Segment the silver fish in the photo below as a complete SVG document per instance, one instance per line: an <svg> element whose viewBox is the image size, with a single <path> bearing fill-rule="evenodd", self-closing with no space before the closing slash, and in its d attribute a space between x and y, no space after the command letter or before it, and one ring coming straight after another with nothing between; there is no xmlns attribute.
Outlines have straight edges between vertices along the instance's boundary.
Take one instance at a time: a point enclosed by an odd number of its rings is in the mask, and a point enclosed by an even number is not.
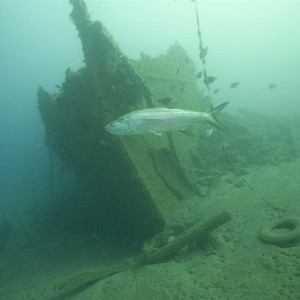
<svg viewBox="0 0 300 300"><path fill-rule="evenodd" d="M208 123L217 128L223 130L227 129L218 121L216 117L220 111L221 111L226 107L229 102L225 102L214 108L209 112L199 112L179 109L157 108L145 109L136 111L129 113L106 125L105 129L112 134L117 135L149 134L150 133L161 135L162 132L183 131L188 130L194 123Z"/></svg>

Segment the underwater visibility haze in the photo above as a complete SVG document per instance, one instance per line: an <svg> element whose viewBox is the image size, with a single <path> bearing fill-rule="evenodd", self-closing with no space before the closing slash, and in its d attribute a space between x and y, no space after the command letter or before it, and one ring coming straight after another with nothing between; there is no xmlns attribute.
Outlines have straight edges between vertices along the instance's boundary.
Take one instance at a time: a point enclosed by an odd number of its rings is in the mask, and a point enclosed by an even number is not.
<svg viewBox="0 0 300 300"><path fill-rule="evenodd" d="M0 1L1 68L0 85L0 300L50 299L300 299L300 158L300 87L298 83L300 66L300 1L251 0L208 0L28 1Z"/></svg>

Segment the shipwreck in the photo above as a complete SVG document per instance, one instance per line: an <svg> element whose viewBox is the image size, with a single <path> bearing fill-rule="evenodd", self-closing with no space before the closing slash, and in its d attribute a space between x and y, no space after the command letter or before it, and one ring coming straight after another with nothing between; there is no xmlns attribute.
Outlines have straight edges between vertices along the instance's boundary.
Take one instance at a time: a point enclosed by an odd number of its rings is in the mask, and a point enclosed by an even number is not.
<svg viewBox="0 0 300 300"><path fill-rule="evenodd" d="M73 8L71 17L79 34L85 61L85 66L76 71L67 70L65 80L62 84L58 93L52 95L40 88L38 92L38 105L46 129L45 138L46 145L80 178L89 192L98 196L101 206L99 217L105 227L109 227L109 223L114 224L113 228L125 229L128 236L137 236L147 239L159 232L167 225L176 223L173 212L179 202L195 194L200 195L205 193L205 187L198 181L199 176L194 169L198 144L196 139L179 132L169 133L159 136L152 135L116 137L105 131L104 126L121 115L138 109L172 105L181 108L200 111L207 108L208 104L197 87L195 67L185 50L178 44L172 45L166 54L153 58L142 53L139 61L131 60L124 55L111 35L101 22L91 20L84 2L80 0L71 0ZM201 130L194 133L201 136Z"/></svg>

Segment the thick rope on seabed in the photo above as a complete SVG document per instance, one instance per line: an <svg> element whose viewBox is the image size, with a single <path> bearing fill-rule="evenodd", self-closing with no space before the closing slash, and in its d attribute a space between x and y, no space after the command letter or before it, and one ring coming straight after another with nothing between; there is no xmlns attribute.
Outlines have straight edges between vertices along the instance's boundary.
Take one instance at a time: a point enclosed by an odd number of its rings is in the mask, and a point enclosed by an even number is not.
<svg viewBox="0 0 300 300"><path fill-rule="evenodd" d="M231 220L231 216L226 212L224 212L204 223L199 222L189 227L176 237L169 242L159 248L156 249L144 247L144 253L145 255L144 260L146 264L153 264L167 261L178 253L179 250L196 242L206 237L215 229L220 226Z"/></svg>
<svg viewBox="0 0 300 300"><path fill-rule="evenodd" d="M144 253L138 256L130 258L123 262L106 268L99 267L100 270L85 272L75 275L62 283L57 285L58 295L52 299L65 299L69 295L73 295L81 291L96 282L112 275L122 272L147 264L153 264L167 261L177 254L178 251L184 247L191 245L200 239L208 236L213 230L231 220L231 216L227 212L223 212L205 222L199 222L189 227L176 237L170 241L158 248L148 247L144 247Z"/></svg>

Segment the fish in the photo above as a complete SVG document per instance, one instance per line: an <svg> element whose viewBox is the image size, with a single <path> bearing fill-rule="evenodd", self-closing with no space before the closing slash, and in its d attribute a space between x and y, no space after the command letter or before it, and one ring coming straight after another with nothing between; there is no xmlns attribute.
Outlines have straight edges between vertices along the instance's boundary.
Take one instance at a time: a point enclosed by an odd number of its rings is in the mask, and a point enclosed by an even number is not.
<svg viewBox="0 0 300 300"><path fill-rule="evenodd" d="M207 86L208 85L216 80L217 77L211 76L207 76L206 78L205 76L204 82Z"/></svg>
<svg viewBox="0 0 300 300"><path fill-rule="evenodd" d="M211 110L210 112L200 112L187 110L166 108L153 108L134 111L129 113L106 125L105 128L111 134L120 136L133 135L153 134L160 135L164 132L184 131L189 129L194 124L203 123L207 123L218 129L225 131L227 130L223 124L215 117L227 106L229 102L224 102Z"/></svg>
<svg viewBox="0 0 300 300"><path fill-rule="evenodd" d="M200 71L196 74L196 78L199 79L202 77L202 73L204 72Z"/></svg>
<svg viewBox="0 0 300 300"><path fill-rule="evenodd" d="M214 92L214 94L216 94L221 90L219 89L215 89Z"/></svg>
<svg viewBox="0 0 300 300"><path fill-rule="evenodd" d="M230 84L230 88L235 88L241 83L238 82L234 82Z"/></svg>
<svg viewBox="0 0 300 300"><path fill-rule="evenodd" d="M274 84L269 84L268 88L271 89L273 89L277 87L277 84L276 84L272 83Z"/></svg>

